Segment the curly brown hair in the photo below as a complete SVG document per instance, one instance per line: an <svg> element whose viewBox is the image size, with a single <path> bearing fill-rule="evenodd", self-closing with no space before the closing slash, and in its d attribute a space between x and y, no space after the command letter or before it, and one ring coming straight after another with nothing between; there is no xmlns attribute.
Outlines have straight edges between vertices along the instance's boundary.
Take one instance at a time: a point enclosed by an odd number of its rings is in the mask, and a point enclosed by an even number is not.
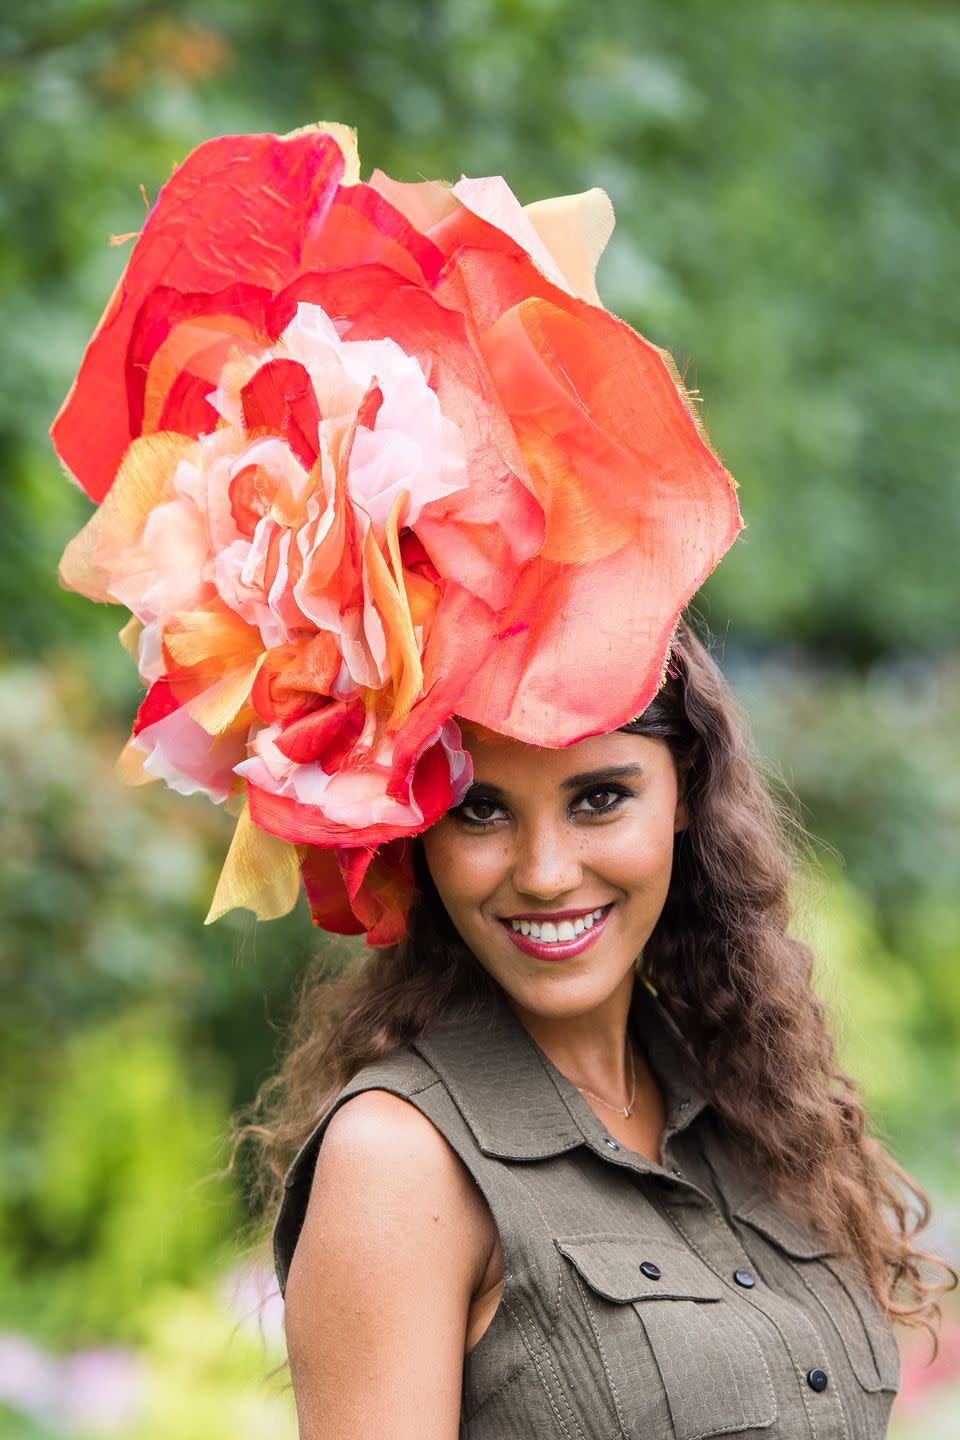
<svg viewBox="0 0 960 1440"><path fill-rule="evenodd" d="M931 1216L929 1197L867 1129L866 1109L853 1079L838 1068L825 1008L812 987L814 955L809 945L787 934L792 912L791 889L801 852L811 855L809 836L766 781L745 718L718 666L687 620L677 627L665 680L646 710L623 730L664 740L671 752L687 798L689 823L675 838L673 873L664 908L637 966L677 1024L703 1070L720 1122L781 1203L825 1231L840 1253L858 1257L873 1295L894 1321L929 1331L935 1356L941 1309L936 1296L955 1287L959 1276L948 1262L913 1243ZM418 843L415 848L416 895L406 936L398 945L356 953L350 945L328 947L302 985L283 1069L258 1093L252 1122L235 1126L233 1147L252 1141L262 1159L256 1187L267 1212L277 1208L288 1163L342 1087L360 1068L410 1043L453 1001L495 985L457 934L437 894Z"/></svg>

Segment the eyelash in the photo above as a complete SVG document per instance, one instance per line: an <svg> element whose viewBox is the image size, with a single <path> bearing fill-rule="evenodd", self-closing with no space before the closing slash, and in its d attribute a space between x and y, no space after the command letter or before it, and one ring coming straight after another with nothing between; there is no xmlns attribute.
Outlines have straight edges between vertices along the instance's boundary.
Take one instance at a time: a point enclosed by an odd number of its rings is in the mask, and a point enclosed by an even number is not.
<svg viewBox="0 0 960 1440"><path fill-rule="evenodd" d="M622 787L611 784L602 786L595 786L581 792L575 799L574 804L590 796L601 794L615 796L614 800L602 808L577 812L593 817L605 816L614 812L622 805L623 801L631 796L632 792ZM450 813L471 829L478 831L487 829L499 823L499 819L476 820L468 818L465 813L466 808L483 805L496 806L496 802L481 795L469 801L464 801Z"/></svg>

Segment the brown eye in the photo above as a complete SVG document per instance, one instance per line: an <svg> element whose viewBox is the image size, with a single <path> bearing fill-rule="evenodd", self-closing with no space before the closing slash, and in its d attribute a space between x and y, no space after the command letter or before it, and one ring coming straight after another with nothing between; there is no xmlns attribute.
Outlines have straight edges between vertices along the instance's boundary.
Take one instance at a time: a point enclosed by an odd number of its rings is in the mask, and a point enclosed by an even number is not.
<svg viewBox="0 0 960 1440"><path fill-rule="evenodd" d="M452 813L467 824L475 828L482 828L495 822L502 808L490 799L481 796L471 800L465 800Z"/></svg>
<svg viewBox="0 0 960 1440"><path fill-rule="evenodd" d="M599 786L584 792L579 796L573 808L576 814L601 815L608 814L618 809L630 792L609 786Z"/></svg>

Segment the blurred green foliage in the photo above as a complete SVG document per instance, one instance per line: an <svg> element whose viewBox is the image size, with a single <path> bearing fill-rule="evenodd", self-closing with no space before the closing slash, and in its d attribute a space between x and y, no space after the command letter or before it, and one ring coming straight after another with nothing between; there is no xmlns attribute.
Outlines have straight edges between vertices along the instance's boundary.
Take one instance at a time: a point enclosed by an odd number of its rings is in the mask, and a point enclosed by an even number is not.
<svg viewBox="0 0 960 1440"><path fill-rule="evenodd" d="M738 480L748 528L698 599L780 786L798 793L808 826L828 844L797 918L819 947L821 988L835 1006L844 1062L862 1079L880 1132L934 1193L936 1241L957 1251L960 1094L960 901L957 896L960 682L956 632L960 507L957 482L958 290L960 19L949 0L744 0L739 3L539 0L373 0L362 6L265 7L249 1L39 0L0 17L0 468L0 892L5 923L0 928L0 1327L65 1351L105 1342L136 1347L149 1367L131 1437L287 1433L290 1404L257 1387L279 1350L231 1347L217 1276L238 1255L244 1186L219 1178L227 1117L272 1069L293 986L318 943L305 909L264 927L237 913L207 930L202 923L233 823L203 800L120 786L113 767L139 698L135 669L115 639L126 613L59 590L56 561L91 506L59 472L45 434L128 252L108 237L133 232L170 168L204 137L233 130L286 130L320 117L357 125L363 164L406 178L504 173L523 201L602 184L613 197L619 224L597 278L607 305L674 353L690 385L700 388L711 439ZM0 1434L67 1434L56 1415L3 1409L0 1372Z"/></svg>

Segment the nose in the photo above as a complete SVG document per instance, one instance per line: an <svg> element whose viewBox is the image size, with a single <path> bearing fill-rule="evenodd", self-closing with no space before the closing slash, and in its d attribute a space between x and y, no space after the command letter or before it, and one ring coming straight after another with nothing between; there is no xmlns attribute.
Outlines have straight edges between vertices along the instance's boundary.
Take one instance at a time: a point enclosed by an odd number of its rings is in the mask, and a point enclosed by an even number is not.
<svg viewBox="0 0 960 1440"><path fill-rule="evenodd" d="M570 833L569 828L543 824L532 827L525 827L518 833L512 866L512 881L518 894L530 896L540 900L551 900L563 894L575 891L581 882L583 869L579 853L578 837Z"/></svg>

